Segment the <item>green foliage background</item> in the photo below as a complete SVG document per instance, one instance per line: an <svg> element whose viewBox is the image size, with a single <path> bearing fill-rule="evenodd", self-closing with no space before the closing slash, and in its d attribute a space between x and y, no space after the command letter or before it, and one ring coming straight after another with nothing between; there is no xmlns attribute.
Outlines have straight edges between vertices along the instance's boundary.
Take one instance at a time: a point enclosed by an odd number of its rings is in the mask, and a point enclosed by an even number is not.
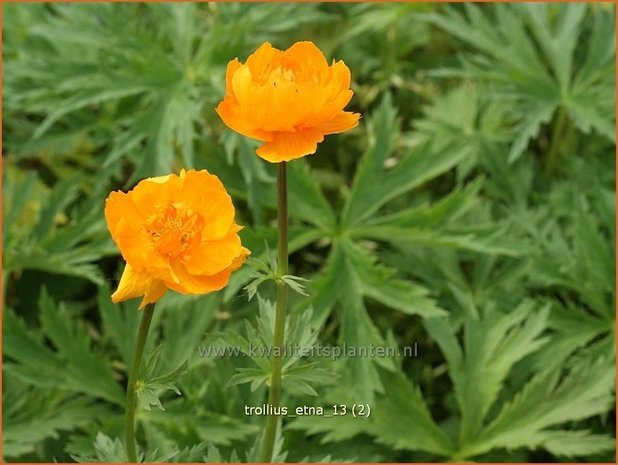
<svg viewBox="0 0 618 465"><path fill-rule="evenodd" d="M449 5L445 4L3 4L3 454L6 461L123 461L123 391L138 321L137 300L116 307L108 299L123 266L103 220L103 204L110 190L131 188L139 179L191 167L207 169L221 177L235 201L244 242L261 261L276 240L274 168L254 155L256 144L226 129L213 110L224 93L225 64L235 56L243 60L264 40L284 49L297 40L313 40L329 58L343 59L352 71L355 96L349 108L364 114L359 129L327 138L316 154L290 165L291 272L309 279L306 296L293 293L289 340L305 345L418 345L418 358L390 359L350 358L291 361L284 378L285 406L369 403L371 417L300 417L285 420L277 458L289 461L615 461L615 7L610 4ZM222 293L199 297L166 296L157 307L147 353L163 345L147 376L159 376L188 361L188 368L144 387L139 415L139 439L149 461L253 461L264 418L244 415L244 407L265 402L264 362L247 357L201 358L198 347L267 340L272 282L259 286L260 299L248 300L245 290L253 270L245 265Z"/></svg>

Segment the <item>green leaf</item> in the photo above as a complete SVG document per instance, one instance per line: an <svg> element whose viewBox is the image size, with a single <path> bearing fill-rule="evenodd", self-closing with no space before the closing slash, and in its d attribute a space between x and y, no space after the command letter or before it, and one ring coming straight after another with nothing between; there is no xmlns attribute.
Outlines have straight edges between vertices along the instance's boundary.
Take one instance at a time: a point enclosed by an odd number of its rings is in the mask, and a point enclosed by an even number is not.
<svg viewBox="0 0 618 465"><path fill-rule="evenodd" d="M384 169L384 162L393 150L395 143L395 137L399 129L396 112L389 93L387 94L376 111L370 116L368 124L370 141L368 149L364 154L357 169L350 195L343 210L340 222L343 227L348 227L359 221L363 216L369 216L380 207L374 202L377 196L374 192L381 174Z"/></svg>
<svg viewBox="0 0 618 465"><path fill-rule="evenodd" d="M54 390L40 390L19 382L6 374L3 383L3 427L4 433L2 438L3 454L5 458L17 458L34 451L47 439L59 439L61 434L92 424L98 418L104 417L107 412L103 407L83 397L76 397Z"/></svg>
<svg viewBox="0 0 618 465"><path fill-rule="evenodd" d="M449 372L455 387L455 393L461 410L462 418L460 440L464 447L477 437L490 408L496 400L506 378L515 363L538 349L547 342L547 338L539 337L545 329L548 307L533 314L533 302L524 302L510 313L504 313L494 310L486 310L484 318L478 322L468 318L464 325L464 343L463 350L458 349L453 329L448 330L447 319L426 319L425 326L441 347L449 364Z"/></svg>
<svg viewBox="0 0 618 465"><path fill-rule="evenodd" d="M98 192L83 205L83 210L77 210L70 221L64 212L78 195L78 186L74 178L59 183L50 191L42 186L35 176L26 175L18 182L8 182L3 191L9 200L8 213L3 217L7 226L13 225L9 233L10 238L2 238L6 250L2 260L6 272L19 272L26 269L42 270L54 274L63 274L87 279L96 284L103 284L100 270L92 263L109 253L110 240L104 225L104 218L100 213ZM27 204L20 194L22 190L32 197ZM20 173L15 173L16 178L20 179Z"/></svg>
<svg viewBox="0 0 618 465"><path fill-rule="evenodd" d="M542 447L554 455L563 457L588 456L614 450L616 446L615 439L606 435L592 434L588 431L561 431L548 431L540 434L539 443Z"/></svg>
<svg viewBox="0 0 618 465"><path fill-rule="evenodd" d="M97 301L98 307L106 334L115 344L126 368L131 366L135 343L139 322L140 313L132 308L124 308L120 305L114 304L111 300L111 292L108 285L100 286L97 296Z"/></svg>
<svg viewBox="0 0 618 465"><path fill-rule="evenodd" d="M288 179L289 210L293 213L295 218L304 220L325 231L330 232L334 231L336 220L335 214L322 192L314 174L313 174L304 160L299 160L289 164Z"/></svg>
<svg viewBox="0 0 618 465"><path fill-rule="evenodd" d="M62 106L51 113L47 117L35 131L32 138L37 138L41 136L55 123L61 118L69 113L91 105L99 104L109 100L114 100L143 93L147 88L144 86L137 86L133 88L115 89L93 89L94 93L82 92L73 96L64 101Z"/></svg>
<svg viewBox="0 0 618 465"><path fill-rule="evenodd" d="M415 188L452 168L467 156L467 149L461 146L428 156L426 145L418 146L395 163L394 168L386 169L384 164L395 148L394 138L399 129L394 108L388 93L372 116L370 122L370 142L368 150L364 155L357 171L350 195L342 212L341 225L345 230L364 222L384 204L398 196Z"/></svg>
<svg viewBox="0 0 618 465"><path fill-rule="evenodd" d="M75 456L71 457L77 462L84 463L102 462L121 463L127 461L125 447L122 441L118 438L111 438L99 431L93 444L95 454L92 456Z"/></svg>
<svg viewBox="0 0 618 465"><path fill-rule="evenodd" d="M428 296L428 291L424 288L411 282L393 278L395 270L376 264L373 258L359 246L350 241L342 241L341 246L346 256L350 272L358 281L358 289L361 293L378 301L387 306L411 315L417 314L427 318L445 315L445 311L437 306L434 300Z"/></svg>
<svg viewBox="0 0 618 465"><path fill-rule="evenodd" d="M517 122L514 128L514 140L508 158L512 162L519 158L530 140L538 136L544 123L549 122L558 107L566 108L575 125L586 134L593 128L613 142L615 138L614 126L615 116L613 105L615 82L613 66L615 51L611 35L616 31L608 24L613 21L612 11L595 10L593 27L596 33L583 35L589 26L590 6L582 4L556 5L537 4L533 5L494 5L493 9L484 9L472 4L466 4L466 16L451 8L442 14L430 13L426 19L474 48L475 52L463 56L461 69L450 74L476 78L495 85L497 96L503 105L508 105ZM588 50L586 61L577 60L582 41ZM601 40L600 31L605 33ZM559 133L552 137L562 137Z"/></svg>
<svg viewBox="0 0 618 465"><path fill-rule="evenodd" d="M170 371L188 360L192 366L205 362L196 348L203 343L205 333L212 330L221 311L219 297L215 294L188 296L171 293L158 302L153 325L161 328L164 337L163 339L164 349L161 354L160 365L162 370ZM176 342L181 340L185 342L181 345Z"/></svg>
<svg viewBox="0 0 618 465"><path fill-rule="evenodd" d="M6 312L4 333L7 346L4 354L14 361L6 364L6 369L11 373L29 383L41 387L56 388L72 392L86 393L94 397L103 399L118 405L124 405L124 394L119 384L115 381L107 360L91 349L91 341L83 325L72 320L72 316L63 305L58 306L44 290L39 300L40 316L42 331L53 345L53 350L43 345L40 338L28 331L23 322L10 312Z"/></svg>
<svg viewBox="0 0 618 465"><path fill-rule="evenodd" d="M310 295L306 292L306 287L300 282L308 282L309 280L301 277L287 274L281 277L281 280L295 292L304 296Z"/></svg>
<svg viewBox="0 0 618 465"><path fill-rule="evenodd" d="M271 374L260 368L236 368L237 373L229 380L228 385L233 386L247 383L251 383L251 390L252 392L258 389L263 384L267 384Z"/></svg>
<svg viewBox="0 0 618 465"><path fill-rule="evenodd" d="M159 397L162 391L170 390L174 391L177 395L181 395L178 385L180 379L188 370L188 362L185 361L177 367L168 373L158 376L154 376L163 347L163 345L159 345L153 351L148 358L144 366L144 374L142 379L138 380L136 391L138 401L142 408L146 410L150 410L151 406L155 406L161 410L165 410L161 402Z"/></svg>
<svg viewBox="0 0 618 465"><path fill-rule="evenodd" d="M397 450L420 450L443 456L450 456L454 451L454 446L446 434L434 421L428 408L423 399L419 389L410 382L400 371L396 373L385 373L383 377L385 383L388 387L388 391L378 398L372 408L372 413L370 417L372 434L376 437L379 442Z"/></svg>
<svg viewBox="0 0 618 465"><path fill-rule="evenodd" d="M579 37L581 24L587 9L587 5L575 3L555 10L556 15L552 18L554 23L549 22L550 12L547 4L530 4L522 5L522 10L527 14L523 17L530 25L533 33L550 61L551 69L561 88L565 90L569 87L572 75L572 68L573 56Z"/></svg>
<svg viewBox="0 0 618 465"><path fill-rule="evenodd" d="M487 427L478 438L474 445L468 452L467 456L478 455L494 448L535 447L542 444L548 438L543 436L548 428L566 422L584 419L605 411L613 404L613 395L615 380L615 368L613 360L587 360L572 367L567 375L561 380L559 371L545 371L536 376L515 396L502 409L496 418ZM552 435L550 431L550 448ZM579 435L586 434L578 431Z"/></svg>

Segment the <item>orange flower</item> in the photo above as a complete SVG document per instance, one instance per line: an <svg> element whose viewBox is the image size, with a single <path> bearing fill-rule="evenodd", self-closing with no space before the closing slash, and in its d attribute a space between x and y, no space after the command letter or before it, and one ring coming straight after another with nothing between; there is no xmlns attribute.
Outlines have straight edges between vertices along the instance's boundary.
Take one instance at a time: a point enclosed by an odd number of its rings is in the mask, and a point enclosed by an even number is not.
<svg viewBox="0 0 618 465"><path fill-rule="evenodd" d="M341 60L329 66L322 52L311 42L299 42L284 51L272 47L270 43L265 43L247 59L246 65L235 59L228 64L226 76L226 95L216 110L226 125L245 136L265 142L256 152L259 156L271 162L287 161L314 153L325 135L344 132L358 125L360 114L343 111L353 95L350 85L350 70Z"/></svg>
<svg viewBox="0 0 618 465"><path fill-rule="evenodd" d="M249 253L241 244L238 231L242 228L234 223L235 210L231 199L220 180L206 171L182 170L179 176L173 175L145 179L129 192L112 192L106 201L105 214L109 231L127 263L117 289L112 296L114 303L142 296L141 308L147 304L157 302L169 288L183 294L204 294L221 289L228 283L231 272L240 267Z"/></svg>

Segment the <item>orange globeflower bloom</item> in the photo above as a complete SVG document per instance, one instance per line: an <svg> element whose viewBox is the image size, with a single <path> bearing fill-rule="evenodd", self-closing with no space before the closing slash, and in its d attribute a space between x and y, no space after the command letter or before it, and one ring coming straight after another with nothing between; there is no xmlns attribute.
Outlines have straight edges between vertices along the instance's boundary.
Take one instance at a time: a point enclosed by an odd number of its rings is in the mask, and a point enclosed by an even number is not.
<svg viewBox="0 0 618 465"><path fill-rule="evenodd" d="M269 43L264 43L242 64L236 58L228 64L226 76L226 95L216 110L226 125L245 136L265 142L256 152L259 156L271 162L287 161L314 153L325 135L344 132L358 125L360 114L343 111L353 95L350 85L350 71L343 61L334 62L330 67L322 53L312 42L297 42L285 51L277 50Z"/></svg>
<svg viewBox="0 0 618 465"><path fill-rule="evenodd" d="M242 246L238 233L241 227L234 223L235 210L230 197L219 179L205 170L181 171L180 175L170 175L142 180L135 188L127 193L117 191L111 193L106 202L105 213L108 228L126 263L118 288L111 297L114 303L142 296L141 308L147 304L157 302L169 288L183 294L204 294L221 289L228 283L231 272L239 268L250 252Z"/></svg>

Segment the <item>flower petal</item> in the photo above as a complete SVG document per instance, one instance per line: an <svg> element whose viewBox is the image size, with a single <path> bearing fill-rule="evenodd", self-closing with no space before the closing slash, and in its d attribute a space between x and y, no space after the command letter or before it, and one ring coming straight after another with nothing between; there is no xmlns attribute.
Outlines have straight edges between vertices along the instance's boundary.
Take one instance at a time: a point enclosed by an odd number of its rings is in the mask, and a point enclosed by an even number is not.
<svg viewBox="0 0 618 465"><path fill-rule="evenodd" d="M221 118L226 125L235 131L247 137L262 141L266 141L274 139L272 133L257 127L246 119L244 117L241 110L235 105L226 97L215 109L216 112Z"/></svg>
<svg viewBox="0 0 618 465"><path fill-rule="evenodd" d="M212 275L217 273L228 267L233 263L234 259L240 255L242 248L238 234L234 233L217 240L206 241L191 250L187 255L185 262L185 266L188 272L192 274L207 275Z"/></svg>
<svg viewBox="0 0 618 465"><path fill-rule="evenodd" d="M251 254L250 250L244 247L241 247L241 251L239 255L235 258L230 266L231 271L234 271L240 268L245 261L247 257Z"/></svg>
<svg viewBox="0 0 618 465"><path fill-rule="evenodd" d="M235 96L233 92L232 82L232 78L237 70L242 65L237 58L228 63L226 70L226 95L234 99L235 101Z"/></svg>
<svg viewBox="0 0 618 465"><path fill-rule="evenodd" d="M166 208L178 194L183 182L179 176L173 175L168 177L149 178L142 181L129 193L137 209L141 212L145 218L157 211ZM125 215L130 218L132 215Z"/></svg>
<svg viewBox="0 0 618 465"><path fill-rule="evenodd" d="M301 41L294 44L283 53L283 65L294 70L299 74L298 78L310 78L320 75L328 70L328 64L322 52L313 42L307 41Z"/></svg>
<svg viewBox="0 0 618 465"><path fill-rule="evenodd" d="M127 194L120 192L112 192L106 201L105 210L105 214L107 225L113 240L119 247L123 257L126 261L131 262L136 269L140 271L144 268L149 252L146 250L149 245L147 234L142 225L147 217L137 207L133 201L132 194Z"/></svg>
<svg viewBox="0 0 618 465"><path fill-rule="evenodd" d="M265 42L252 54L247 59L246 64L248 67L254 80L260 83L260 78L263 79L274 68L280 64L283 53L282 51L273 47L269 42Z"/></svg>
<svg viewBox="0 0 618 465"><path fill-rule="evenodd" d="M233 270L229 267L215 274L203 276L190 274L184 265L180 260L172 260L170 263L175 275L175 281L166 282L166 286L171 289L182 294L204 294L222 289L228 283L230 275Z"/></svg>
<svg viewBox="0 0 618 465"><path fill-rule="evenodd" d="M136 272L131 265L127 263L122 275L117 289L111 296L113 302L116 303L128 300L137 297L144 296L139 308L143 308L146 304L153 303L159 300L166 293L167 289L163 282L153 277L148 272Z"/></svg>
<svg viewBox="0 0 618 465"><path fill-rule="evenodd" d="M317 126L317 129L324 133L326 135L331 134L342 133L359 125L360 113L342 112L332 119Z"/></svg>
<svg viewBox="0 0 618 465"><path fill-rule="evenodd" d="M139 220L143 218L143 216L133 203L131 197L125 193L117 191L110 193L110 194L105 203L105 216L108 228L115 241L116 230L119 223L128 216Z"/></svg>
<svg viewBox="0 0 618 465"><path fill-rule="evenodd" d="M319 131L313 128L309 128L293 132L279 132L275 133L274 140L266 143L257 149L256 153L265 160L272 162L289 161L306 155L315 153L318 143L323 141L323 134Z"/></svg>
<svg viewBox="0 0 618 465"><path fill-rule="evenodd" d="M349 102L353 95L353 91L348 89L339 92L333 97L329 97L329 100L318 109L316 109L308 119L304 122L302 127L317 127L323 123L331 120L337 116Z"/></svg>
<svg viewBox="0 0 618 465"><path fill-rule="evenodd" d="M231 198L217 177L209 174L204 170L198 171L192 170L186 173L185 181L179 196L184 207L194 211L202 217L203 225L199 234L202 240L218 240L228 234L233 226L235 211Z"/></svg>

